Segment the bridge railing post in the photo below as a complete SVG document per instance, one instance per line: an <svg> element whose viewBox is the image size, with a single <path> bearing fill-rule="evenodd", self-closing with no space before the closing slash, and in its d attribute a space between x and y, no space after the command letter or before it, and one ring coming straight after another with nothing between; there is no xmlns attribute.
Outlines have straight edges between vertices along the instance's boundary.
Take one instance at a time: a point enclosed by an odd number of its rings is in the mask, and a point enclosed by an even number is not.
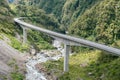
<svg viewBox="0 0 120 80"><path fill-rule="evenodd" d="M69 57L70 45L64 44L64 72L68 72L69 70Z"/></svg>

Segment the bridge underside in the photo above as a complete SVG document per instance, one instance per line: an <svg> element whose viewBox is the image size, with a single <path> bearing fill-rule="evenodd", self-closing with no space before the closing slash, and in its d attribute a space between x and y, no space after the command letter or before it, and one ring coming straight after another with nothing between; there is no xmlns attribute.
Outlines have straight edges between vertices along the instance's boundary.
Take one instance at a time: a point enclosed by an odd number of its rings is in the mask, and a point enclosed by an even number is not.
<svg viewBox="0 0 120 80"><path fill-rule="evenodd" d="M67 40L54 36L48 35L53 38L54 38L54 39L59 41L64 44L64 71L67 72L69 71L69 55L71 50L70 46L84 46L82 45L78 43L77 43ZM29 29L23 26L21 26L23 30L23 44L27 42L27 31Z"/></svg>
<svg viewBox="0 0 120 80"><path fill-rule="evenodd" d="M64 44L64 70L63 68L64 72L68 72L69 70L69 56L71 49L70 47L73 46L80 46L89 47L84 45L83 45L79 43L72 41L59 37L47 34L49 35L47 36L49 36L55 39L56 40L57 40ZM28 28L25 27L21 25L21 26L23 29L23 44L27 42L27 32Z"/></svg>

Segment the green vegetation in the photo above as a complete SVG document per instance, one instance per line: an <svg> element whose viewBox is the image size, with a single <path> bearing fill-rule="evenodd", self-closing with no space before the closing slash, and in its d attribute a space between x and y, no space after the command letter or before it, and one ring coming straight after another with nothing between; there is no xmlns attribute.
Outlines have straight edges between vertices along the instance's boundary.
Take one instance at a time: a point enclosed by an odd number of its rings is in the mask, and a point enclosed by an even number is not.
<svg viewBox="0 0 120 80"><path fill-rule="evenodd" d="M25 17L23 16L28 17L23 20L26 22L28 22L35 25L39 26L43 28L45 28L56 31L60 31L59 28L59 24L57 20L58 19L55 19L53 15L49 14L51 15L45 14L47 13L43 10L33 6L29 6L24 4L20 4L16 5L11 4L11 8L15 10L12 10L18 15L16 16L21 16ZM29 29L28 32L28 44L30 45L34 45L36 49L53 49L53 47L54 46L50 45L51 41L51 38L47 36L42 33L32 30ZM16 28L20 35L21 33L22 35L22 29L21 29L17 27ZM17 47L19 47L18 45Z"/></svg>
<svg viewBox="0 0 120 80"><path fill-rule="evenodd" d="M120 13L119 9L120 1L118 0L83 0L84 1L76 0L52 0L48 1L44 0L29 0L29 2L26 2L21 0L20 3L21 4L23 4L27 6L32 6L36 7L40 9L43 9L46 13L51 14L56 17L60 25L59 29L60 29L63 31L61 32L68 31L70 35L72 35L84 38L90 40L105 44L110 45L112 45L120 40L120 29L119 25L120 25L119 13ZM119 47L118 45L114 45L114 47Z"/></svg>
<svg viewBox="0 0 120 80"><path fill-rule="evenodd" d="M0 33L3 33L1 32L8 34L13 34L14 29L13 25L12 21L13 22L12 20L13 16L12 18L13 14L13 13L8 5L5 0L1 0L0 3ZM9 22L9 20L10 20L10 21Z"/></svg>
<svg viewBox="0 0 120 80"><path fill-rule="evenodd" d="M35 25L37 25L41 27L56 31L59 31L59 24L57 19L55 19L54 15L50 14L45 14L47 13L43 10L33 6L33 5L30 6L22 4L18 4L18 6L17 4L14 10L14 12L18 15L16 16L28 17L24 19L26 21Z"/></svg>
<svg viewBox="0 0 120 80"><path fill-rule="evenodd" d="M29 44L24 44L16 39L15 37L10 36L11 43L9 43L12 47L22 52L24 51L28 51L29 47Z"/></svg>
<svg viewBox="0 0 120 80"><path fill-rule="evenodd" d="M4 41L14 48L22 52L27 51L28 51L30 44L26 44L28 43L24 44L19 40L13 36L9 34L1 33L0 36L0 40L3 40Z"/></svg>
<svg viewBox="0 0 120 80"><path fill-rule="evenodd" d="M24 48L27 49L24 47L22 47L21 46L20 42L16 40L14 36L15 34L14 33L15 29L14 31L15 27L14 29L13 16L15 15L13 11L11 10L6 1L7 0L0 0L0 40L3 40L9 43L10 41L11 43L10 44L15 48L19 50L21 48L22 48L21 50L24 50L22 49ZM19 66L15 65L14 64L16 63L16 62L13 64L13 63L9 64L8 62L8 65L11 65L9 66L14 65L14 66L11 66L13 67L11 68L16 67L15 71L12 72L10 77L6 76L6 75L0 74L0 79L4 80L8 80L9 77L9 80L23 80L24 78L23 74L18 71L18 67ZM10 74L6 74L8 75Z"/></svg>
<svg viewBox="0 0 120 80"><path fill-rule="evenodd" d="M24 76L20 73L16 72L12 72L11 74L12 80L24 80Z"/></svg>
<svg viewBox="0 0 120 80"><path fill-rule="evenodd" d="M17 63L15 59L13 59L9 61L8 64L10 66L14 69L13 70L10 74L10 76L11 80L23 80L25 78L24 74L20 73L18 65L15 63Z"/></svg>
<svg viewBox="0 0 120 80"><path fill-rule="evenodd" d="M31 23L34 23L36 25L53 30L53 27L53 26L57 28L54 29L55 31L59 31L58 30L59 25L57 21L53 16L45 14L46 13L42 10L34 7L33 6L19 5L10 4L10 8L8 5L5 0L4 0L0 2L0 4L3 4L0 7L1 8L0 13L0 33L5 35L4 36L5 36L10 39L10 43L9 44L16 49L23 52L24 51L28 51L28 50L30 46L30 45L34 45L38 48L36 49L50 49L54 48L47 42L50 42L51 39L49 37L45 37L45 35L41 34L43 33L33 31L31 30L28 31L29 35L28 36L28 42L26 44L22 44L22 42L16 39L15 36L16 34L14 33L18 33L18 35L22 35L22 29L21 29L19 25L19 27L15 27L14 23L13 22L13 16L25 16L30 17L28 21L28 19L24 20L27 21ZM4 41L3 36L1 36L0 34L0 39L3 39ZM44 36L44 38L42 37L40 36ZM22 36L21 39L22 41ZM40 17L37 17L38 16ZM47 41L44 41L45 40Z"/></svg>
<svg viewBox="0 0 120 80"><path fill-rule="evenodd" d="M1 75L0 73L0 78L3 80L7 80L7 77L5 75Z"/></svg>
<svg viewBox="0 0 120 80"><path fill-rule="evenodd" d="M14 28L13 20L12 22L8 20L12 20L13 16L20 16L27 17L29 18L24 20L32 24L45 28L59 32L65 33L65 31L68 31L68 34L72 35L93 41L112 46L118 48L120 48L120 26L119 28L120 22L120 0L29 0L29 2L26 1L28 0L15 0L14 4L10 4L10 8L5 1L6 0L1 0L0 3L0 33L1 34L4 33L10 36L11 43L10 45L17 49L21 51L27 50L29 48L28 45L35 45L37 49L53 49L53 47L48 43L51 43L51 38L42 33L32 30L28 30L29 35L28 36L28 44L26 45L21 45L19 44L23 44L15 38L12 38L15 36L14 31L17 30L16 32L18 32L21 36L22 32L22 29L18 27ZM92 49L94 51L89 51L90 49L81 47L72 47L72 51L78 53L70 57L70 70L68 73L64 73L64 75L61 74L63 70L63 59L56 61L49 62L45 63L45 65L49 72L54 72L55 75L61 80L75 80L79 79L88 80L118 80L120 79L119 75L120 75L119 69L120 70L119 66L120 58L113 56L105 54L104 53L99 51L95 51ZM21 80L21 76L22 77L19 73L13 72L12 74L12 78L16 78L19 74L19 79ZM0 35L0 38L4 40L4 38Z"/></svg>
<svg viewBox="0 0 120 80"><path fill-rule="evenodd" d="M120 74L118 71L120 70L119 65L120 67L119 60L120 62L120 58L116 56L113 56L103 53L101 55L95 63L90 64L90 65L87 70L90 72L92 72L92 75L90 77L94 79L95 78L96 79L111 80L119 80L120 78L119 74Z"/></svg>
<svg viewBox="0 0 120 80"><path fill-rule="evenodd" d="M34 31L34 30L30 30L28 32L29 35L28 35L28 40L29 42L32 42L32 43L30 43L31 45L35 45L35 47L36 49L52 49L55 48L50 43L53 43L51 42L51 38L44 34L41 33L37 31ZM33 43L33 42L35 42ZM48 43L49 42L49 43Z"/></svg>
<svg viewBox="0 0 120 80"><path fill-rule="evenodd" d="M98 2L100 0L81 0L83 1L77 0L66 0L66 3L65 1L64 5L62 9L63 9L62 12L63 10L62 14L62 18L61 22L66 29L67 31L69 27L73 22L75 22L78 17L81 16L82 16L82 15L87 9L91 8L94 4Z"/></svg>
<svg viewBox="0 0 120 80"><path fill-rule="evenodd" d="M120 67L120 58L116 57L117 56L112 56L99 51L89 51L87 52L87 51L85 52L74 54L71 56L70 55L69 66L69 72L65 73L63 73L63 59L61 59L57 61L49 61L46 63L44 65L48 71L49 72L58 77L58 80L80 80L78 79L83 80L119 80L120 78L119 73L120 75L119 69L120 71L119 65Z"/></svg>
<svg viewBox="0 0 120 80"><path fill-rule="evenodd" d="M85 11L83 15L79 16L76 21L72 24L71 25L69 29L70 34L78 35L78 36L91 40L101 43L108 44L112 44L118 40L120 39L120 26L119 28L120 22L119 24L120 20L119 15L120 10L118 5L120 5L120 1L118 0L104 0L97 3L94 5L89 9Z"/></svg>
<svg viewBox="0 0 120 80"><path fill-rule="evenodd" d="M58 20L60 20L62 16L61 17L62 11L62 9L64 4L66 0L48 0L50 1L46 0L30 0L26 2L26 1L21 0L20 2L19 0L19 4L25 4L23 5L38 7L36 8L42 9L48 14L53 14L56 18L57 16Z"/></svg>

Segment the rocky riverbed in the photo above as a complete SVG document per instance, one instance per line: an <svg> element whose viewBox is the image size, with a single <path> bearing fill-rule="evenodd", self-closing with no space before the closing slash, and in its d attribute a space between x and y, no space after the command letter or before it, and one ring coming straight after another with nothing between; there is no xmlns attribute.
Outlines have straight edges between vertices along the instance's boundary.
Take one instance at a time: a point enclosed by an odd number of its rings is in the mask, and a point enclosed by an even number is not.
<svg viewBox="0 0 120 80"><path fill-rule="evenodd" d="M42 51L38 53L34 56L29 56L27 59L26 65L27 69L26 80L47 80L47 79L44 73L43 74L43 70L41 69L42 70L41 72L39 68L43 68L41 66L40 64L38 67L37 63L38 64L45 62L49 60L57 60L62 57L62 53L60 52L63 52L63 48L61 47L61 43L60 42L55 40L53 43L53 47L54 46L59 50L40 50Z"/></svg>

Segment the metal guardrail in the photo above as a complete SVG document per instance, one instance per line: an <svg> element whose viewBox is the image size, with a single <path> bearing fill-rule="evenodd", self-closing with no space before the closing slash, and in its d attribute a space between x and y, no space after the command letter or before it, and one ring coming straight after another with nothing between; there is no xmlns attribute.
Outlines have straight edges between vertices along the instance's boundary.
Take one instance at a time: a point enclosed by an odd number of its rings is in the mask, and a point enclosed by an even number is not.
<svg viewBox="0 0 120 80"><path fill-rule="evenodd" d="M52 36L63 39L67 41L78 43L83 45L95 48L108 52L109 52L114 55L115 53L115 55L119 55L120 57L120 49L115 48L111 47L101 44L86 40L74 37L63 34L62 34L52 31L38 27L25 22L20 20L20 18L14 18L14 21L19 24L28 28L29 28L40 31L41 32L45 33Z"/></svg>

